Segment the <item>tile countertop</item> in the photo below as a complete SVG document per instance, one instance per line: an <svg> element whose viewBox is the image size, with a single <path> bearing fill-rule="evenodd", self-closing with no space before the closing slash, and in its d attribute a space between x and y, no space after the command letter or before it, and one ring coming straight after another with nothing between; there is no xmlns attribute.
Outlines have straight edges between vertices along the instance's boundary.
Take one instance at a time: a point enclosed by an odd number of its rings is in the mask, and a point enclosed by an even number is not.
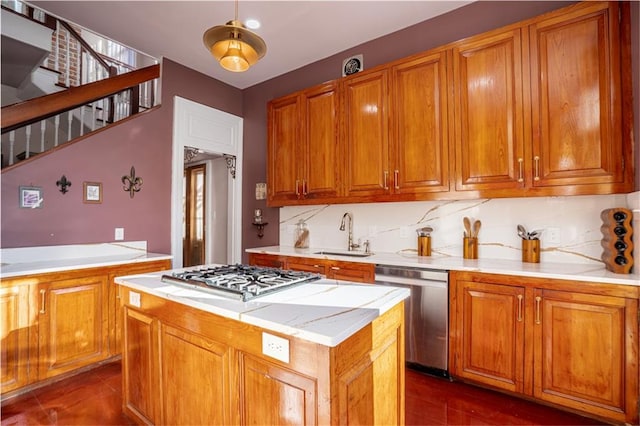
<svg viewBox="0 0 640 426"><path fill-rule="evenodd" d="M377 252L368 257L357 257L313 254L322 250L339 252L343 250L311 248L307 249L296 249L292 247L280 246L269 246L249 249L245 250L250 253L262 253L266 254L328 259L344 261L433 269L478 272L544 278L585 281L599 283L616 284L640 286L640 277L637 273L631 274L616 274L606 270L603 265L574 263L553 263L549 262L531 263L502 259L489 259L467 260L460 257L440 256L420 257L415 253L391 253ZM640 270L639 265L633 269Z"/></svg>
<svg viewBox="0 0 640 426"><path fill-rule="evenodd" d="M52 259L28 262L10 263L4 263L0 264L0 279L12 278L21 276L88 268L101 267L161 260L172 260L172 255L153 253L137 253L133 254L128 254L104 256L99 256L83 258Z"/></svg>
<svg viewBox="0 0 640 426"><path fill-rule="evenodd" d="M146 293L258 327L327 346L334 347L348 338L409 296L409 289L358 284L342 281L323 279L307 284L303 284L245 302L229 299L202 291L162 282L160 278L163 272L117 277L115 282L136 291Z"/></svg>

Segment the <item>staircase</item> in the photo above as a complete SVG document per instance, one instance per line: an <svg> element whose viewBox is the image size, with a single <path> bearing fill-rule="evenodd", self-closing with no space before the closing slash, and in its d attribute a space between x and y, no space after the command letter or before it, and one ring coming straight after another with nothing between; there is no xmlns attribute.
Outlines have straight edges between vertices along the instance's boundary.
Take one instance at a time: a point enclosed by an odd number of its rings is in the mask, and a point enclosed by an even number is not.
<svg viewBox="0 0 640 426"><path fill-rule="evenodd" d="M0 149L3 170L15 167L21 162L84 137L134 115L157 106L157 81L159 77L159 66L155 59L147 57L138 58L141 54L123 47L112 41L101 39L87 30L79 29L20 2L2 0L2 109L1 120L2 136ZM95 45L106 46L106 51L124 54L125 62L94 50ZM128 62L154 64L137 69Z"/></svg>

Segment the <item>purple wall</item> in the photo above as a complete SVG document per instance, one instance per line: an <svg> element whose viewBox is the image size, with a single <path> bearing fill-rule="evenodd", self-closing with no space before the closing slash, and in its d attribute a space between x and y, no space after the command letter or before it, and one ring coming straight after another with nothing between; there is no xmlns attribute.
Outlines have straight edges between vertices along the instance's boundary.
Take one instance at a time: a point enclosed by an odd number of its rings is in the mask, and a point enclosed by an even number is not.
<svg viewBox="0 0 640 426"><path fill-rule="evenodd" d="M49 154L2 174L1 211L2 247L18 247L102 242L113 241L115 227L125 227L125 240L147 240L149 251L170 253L171 154L172 138L173 96L178 95L241 116L241 94L239 90L168 60L164 60L162 66L162 104L160 108L113 127L63 149ZM18 207L18 189L20 185L38 186L43 188L44 209L22 209ZM83 181L101 182L103 186L103 204L84 204L82 196ZM132 198L122 190L121 177L128 174L132 165L136 167L136 175L143 178L142 190ZM62 195L54 183L64 174L72 183L69 193Z"/></svg>

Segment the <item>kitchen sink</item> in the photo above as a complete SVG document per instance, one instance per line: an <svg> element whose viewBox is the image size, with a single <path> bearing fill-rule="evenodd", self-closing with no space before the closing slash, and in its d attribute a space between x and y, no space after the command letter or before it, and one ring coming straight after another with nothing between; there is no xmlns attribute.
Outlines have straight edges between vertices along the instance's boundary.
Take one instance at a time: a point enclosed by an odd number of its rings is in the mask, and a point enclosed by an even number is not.
<svg viewBox="0 0 640 426"><path fill-rule="evenodd" d="M374 254L375 253L368 252L370 253L355 251L335 251L323 250L321 251L317 251L312 254L327 255L347 256L352 257L368 257Z"/></svg>

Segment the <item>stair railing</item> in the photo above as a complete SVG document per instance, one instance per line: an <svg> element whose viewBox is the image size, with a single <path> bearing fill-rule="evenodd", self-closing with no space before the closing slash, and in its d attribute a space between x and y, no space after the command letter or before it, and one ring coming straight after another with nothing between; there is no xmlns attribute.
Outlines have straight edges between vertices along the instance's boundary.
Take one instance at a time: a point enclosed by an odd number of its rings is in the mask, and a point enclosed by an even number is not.
<svg viewBox="0 0 640 426"><path fill-rule="evenodd" d="M141 105L140 92L156 93L160 69L160 65L153 65L107 79L87 84L4 107L0 119L3 138L8 133L8 166L13 165L16 157L21 160L30 158L34 153L30 152L34 127L40 134L39 153L47 151L60 145L60 139L70 140L85 135L85 127L89 126L89 132L95 131L97 122L101 127L139 113L142 108L148 109L155 106L155 98L151 97L151 104ZM15 156L16 132L24 131L24 153ZM110 107L109 99L115 99L114 106ZM74 112L80 115L80 120L75 119ZM61 138L59 133L66 133L66 138ZM3 152L5 144L3 139Z"/></svg>

